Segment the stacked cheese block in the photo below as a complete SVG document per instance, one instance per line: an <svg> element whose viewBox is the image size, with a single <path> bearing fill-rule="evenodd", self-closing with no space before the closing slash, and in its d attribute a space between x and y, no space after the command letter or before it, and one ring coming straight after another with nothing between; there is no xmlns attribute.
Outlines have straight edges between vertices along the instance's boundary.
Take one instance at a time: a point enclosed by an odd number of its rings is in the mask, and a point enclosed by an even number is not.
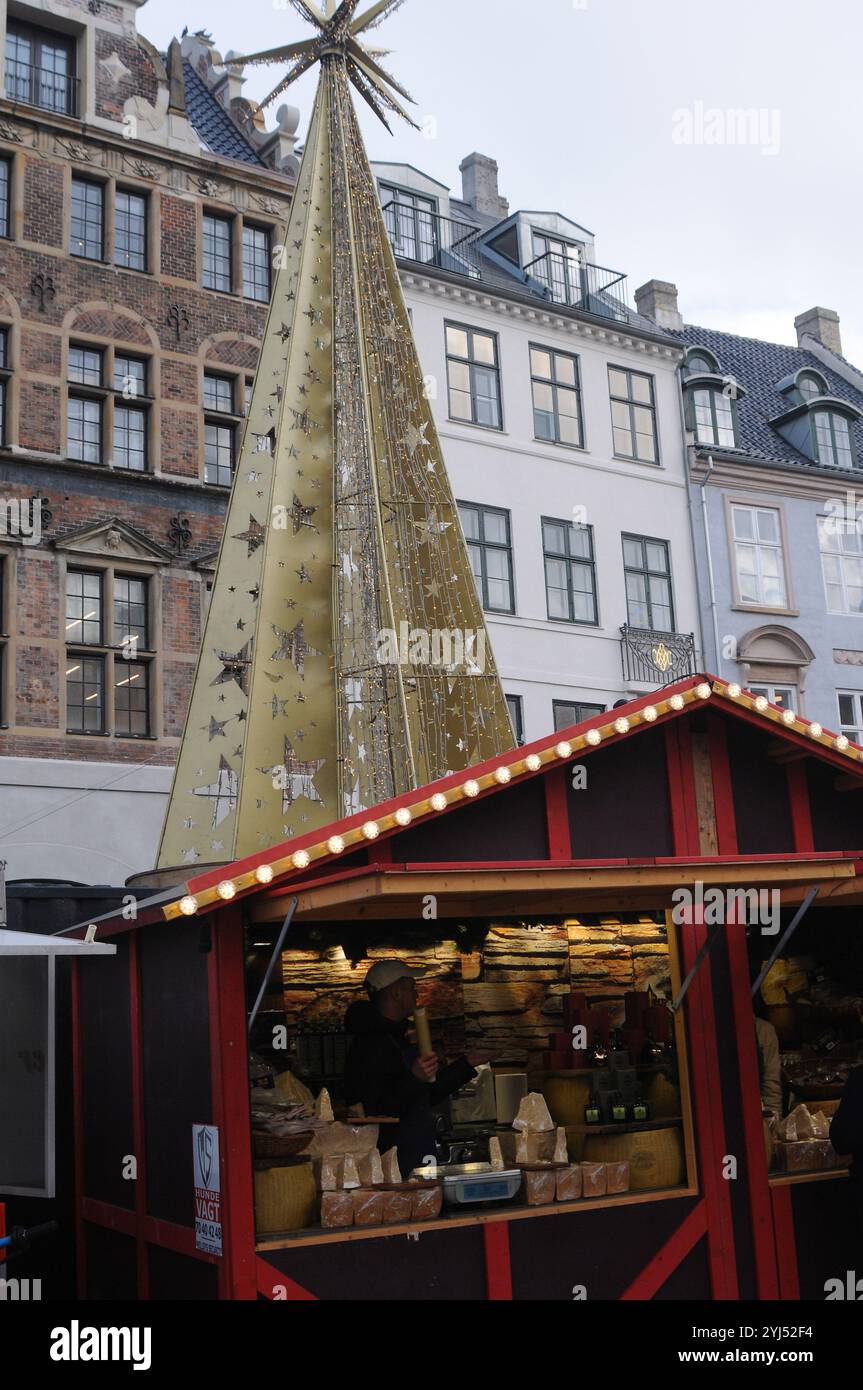
<svg viewBox="0 0 863 1390"><path fill-rule="evenodd" d="M326 1228L341 1228L353 1226L371 1226L430 1220L440 1215L442 1204L442 1186L436 1181L402 1181L396 1149L392 1148L382 1157L376 1147L357 1160L351 1155L332 1155L319 1161L315 1168L321 1194L321 1225Z"/></svg>
<svg viewBox="0 0 863 1390"><path fill-rule="evenodd" d="M565 1128L559 1127L555 1130L544 1097L536 1092L530 1092L523 1100L513 1124L516 1135L515 1163L523 1172L523 1191L526 1204L532 1206L619 1194L629 1190L629 1165L628 1161L570 1163ZM500 1140L493 1138L490 1142L492 1168L504 1168ZM548 1153L553 1134L552 1158L539 1157L541 1153Z"/></svg>

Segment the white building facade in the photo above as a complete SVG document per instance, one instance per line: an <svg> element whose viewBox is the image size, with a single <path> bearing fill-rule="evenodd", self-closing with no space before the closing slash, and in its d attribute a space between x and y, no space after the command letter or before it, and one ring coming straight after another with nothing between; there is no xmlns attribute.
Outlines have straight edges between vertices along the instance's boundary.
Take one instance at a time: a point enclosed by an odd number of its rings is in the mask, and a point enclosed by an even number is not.
<svg viewBox="0 0 863 1390"><path fill-rule="evenodd" d="M531 740L699 668L701 653L693 548L686 480L686 448L679 383L680 343L627 307L623 277L597 266L593 233L555 212L510 212L498 194L496 164L476 154L463 162L463 199L409 166L374 164L427 385L518 737Z"/></svg>

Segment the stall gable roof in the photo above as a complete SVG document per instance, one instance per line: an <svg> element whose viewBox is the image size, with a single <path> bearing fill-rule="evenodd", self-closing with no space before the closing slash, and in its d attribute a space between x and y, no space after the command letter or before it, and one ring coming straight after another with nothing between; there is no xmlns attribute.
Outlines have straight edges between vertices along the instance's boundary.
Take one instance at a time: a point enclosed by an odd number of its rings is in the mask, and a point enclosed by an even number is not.
<svg viewBox="0 0 863 1390"><path fill-rule="evenodd" d="M335 870L346 851L369 848L378 838L433 819L470 800L505 792L507 788L589 755L597 749L630 738L647 728L681 717L712 704L727 714L760 727L772 726L772 734L863 781L863 747L721 679L707 674L689 677L629 703L443 779L269 849L189 879L183 895L160 909L167 920L189 915L250 892L266 890L277 881L280 887L308 878L308 870L331 867Z"/></svg>

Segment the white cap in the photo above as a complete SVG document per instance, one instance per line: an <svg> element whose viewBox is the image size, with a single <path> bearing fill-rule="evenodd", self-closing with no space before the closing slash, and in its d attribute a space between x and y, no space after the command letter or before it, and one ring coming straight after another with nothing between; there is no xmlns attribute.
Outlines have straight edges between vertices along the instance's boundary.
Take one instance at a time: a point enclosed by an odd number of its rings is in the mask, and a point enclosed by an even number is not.
<svg viewBox="0 0 863 1390"><path fill-rule="evenodd" d="M424 968L410 969L402 961L395 959L387 959L376 962L369 971L364 982L365 988L371 993L379 992L399 980L404 978L419 979L427 973Z"/></svg>

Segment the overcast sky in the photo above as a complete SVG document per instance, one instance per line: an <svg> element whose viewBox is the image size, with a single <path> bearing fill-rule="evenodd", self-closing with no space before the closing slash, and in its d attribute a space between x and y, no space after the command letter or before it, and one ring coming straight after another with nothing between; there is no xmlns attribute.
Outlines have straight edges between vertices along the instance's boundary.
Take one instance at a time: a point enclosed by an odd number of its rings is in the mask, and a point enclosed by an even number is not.
<svg viewBox="0 0 863 1390"><path fill-rule="evenodd" d="M687 322L793 344L795 315L817 303L840 312L844 352L863 369L863 317L859 177L863 131L860 64L863 5L854 0L724 0L713 7L688 0L409 0L372 38L393 53L384 61L413 95L425 135L399 123L392 138L367 110L359 111L371 158L410 162L459 192L459 162L472 149L496 157L501 190L512 208L555 209L594 231L600 263L628 273L630 294L648 278L672 279L679 287L681 309ZM209 30L220 53L261 50L309 36L309 27L284 0L147 0L138 17L139 30L162 49L181 27ZM299 106L305 133L316 79L309 73L281 99ZM244 94L260 100L276 83L279 68L250 69Z"/></svg>

